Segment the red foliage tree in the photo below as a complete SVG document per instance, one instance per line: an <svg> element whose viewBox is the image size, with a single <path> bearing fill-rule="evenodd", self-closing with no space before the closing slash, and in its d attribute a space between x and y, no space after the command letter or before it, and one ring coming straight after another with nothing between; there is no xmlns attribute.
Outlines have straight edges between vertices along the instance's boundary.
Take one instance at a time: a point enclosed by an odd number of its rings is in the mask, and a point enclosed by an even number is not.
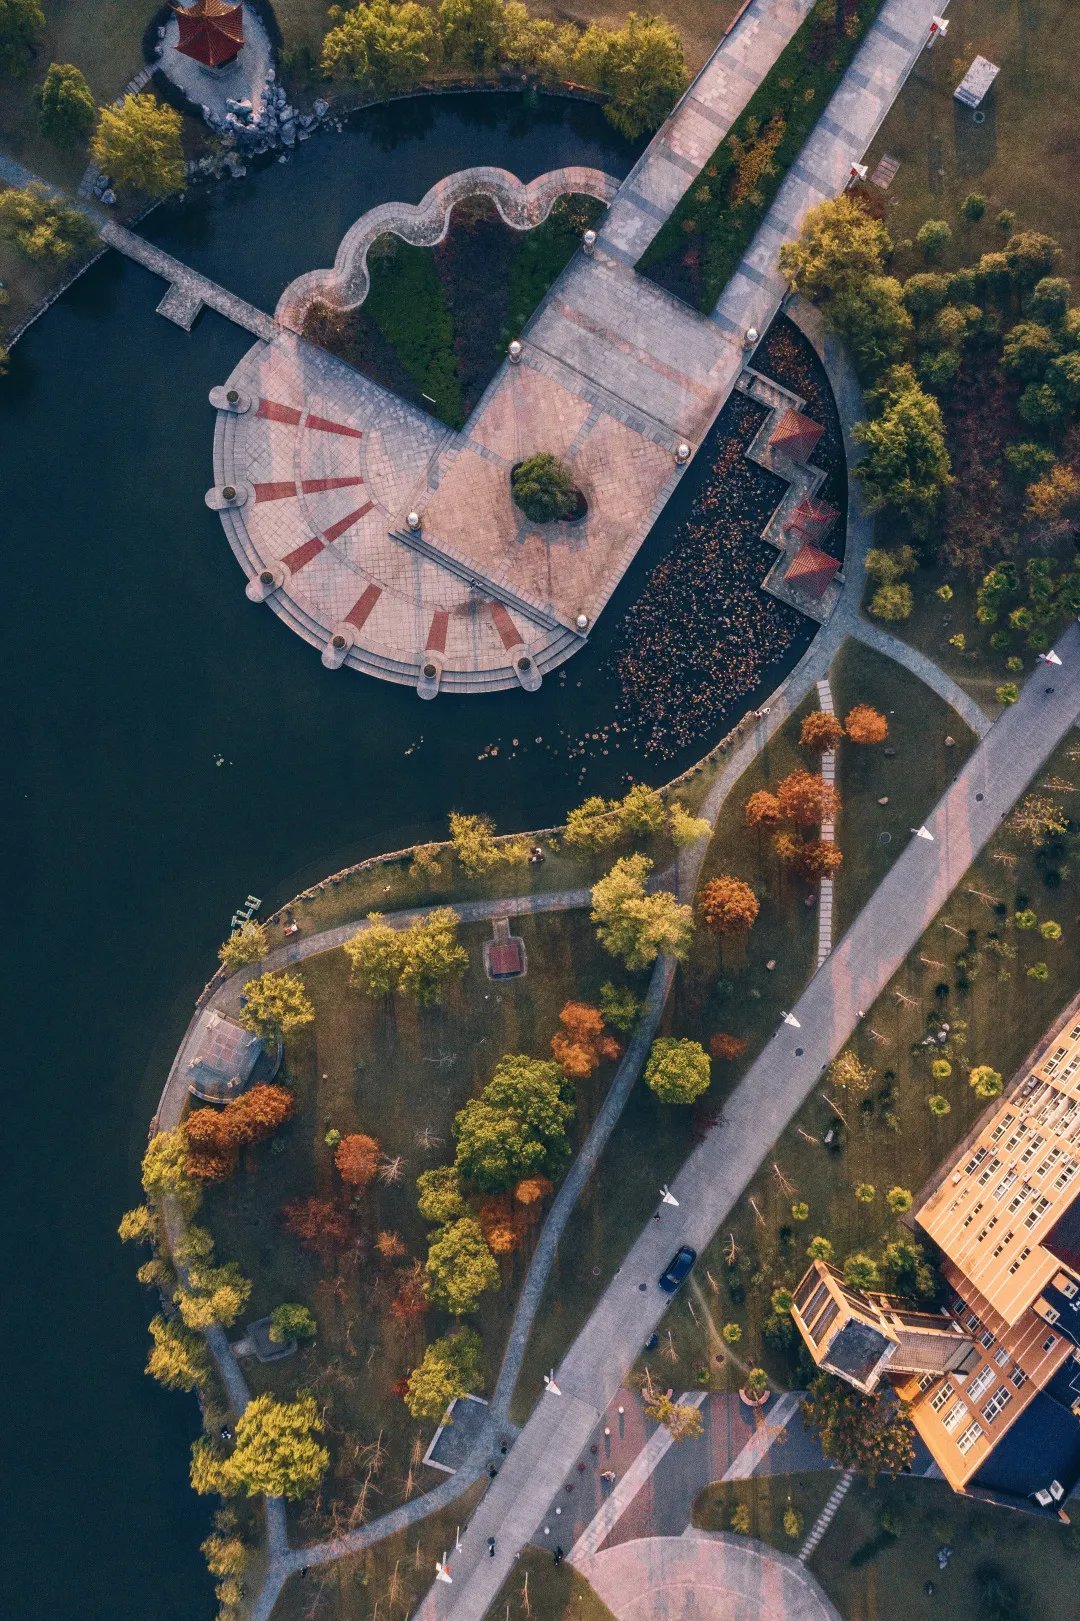
<svg viewBox="0 0 1080 1621"><path fill-rule="evenodd" d="M232 1174L236 1167L239 1152L244 1146L268 1139L296 1112L296 1101L293 1093L280 1085L256 1085L247 1092L227 1103L223 1109L203 1108L196 1111L187 1120L184 1127L188 1148L188 1169L191 1174L203 1180L221 1180Z"/></svg>
<svg viewBox="0 0 1080 1621"><path fill-rule="evenodd" d="M843 859L842 854L834 843L818 840L804 842L799 849L795 861L796 869L801 877L810 882L817 882L823 878L832 876L841 866Z"/></svg>
<svg viewBox="0 0 1080 1621"><path fill-rule="evenodd" d="M281 1217L283 1228L326 1264L342 1251L355 1236L348 1210L337 1201L315 1196L305 1198L290 1201L282 1207Z"/></svg>
<svg viewBox="0 0 1080 1621"><path fill-rule="evenodd" d="M419 1267L415 1267L402 1276L396 1293L389 1307L391 1317L401 1325L415 1324L431 1306L424 1289L422 1276Z"/></svg>
<svg viewBox="0 0 1080 1621"><path fill-rule="evenodd" d="M352 1186L361 1189L367 1187L374 1178L378 1167L381 1150L377 1139L358 1133L345 1136L338 1145L335 1152L335 1164L343 1180Z"/></svg>
<svg viewBox="0 0 1080 1621"><path fill-rule="evenodd" d="M797 769L784 778L777 787L777 796L784 818L800 826L818 825L825 819L835 817L840 807L839 795L831 785L825 783L821 775L802 769Z"/></svg>
<svg viewBox="0 0 1080 1621"><path fill-rule="evenodd" d="M770 827L778 825L783 818L783 814L778 797L769 791L762 789L750 795L744 807L745 823L752 828Z"/></svg>
<svg viewBox="0 0 1080 1621"><path fill-rule="evenodd" d="M747 1041L725 1032L716 1032L709 1039L709 1052L713 1058L721 1060L734 1060L743 1054L747 1048Z"/></svg>
<svg viewBox="0 0 1080 1621"><path fill-rule="evenodd" d="M844 734L843 726L836 716L826 711L816 710L807 715L803 720L800 735L800 744L820 752L835 749Z"/></svg>
<svg viewBox="0 0 1080 1621"><path fill-rule="evenodd" d="M576 1001L569 1001L563 1008L559 1016L562 1027L551 1039L552 1052L567 1076L573 1079L584 1079L593 1073L602 1059L617 1059L622 1050L616 1039L604 1033L604 1020L598 1009Z"/></svg>
<svg viewBox="0 0 1080 1621"><path fill-rule="evenodd" d="M720 875L706 883L701 893L701 909L707 927L716 934L729 935L744 933L752 927L758 915L759 903L751 887L741 879L728 875Z"/></svg>
<svg viewBox="0 0 1080 1621"><path fill-rule="evenodd" d="M853 743L870 745L884 742L888 735L888 723L886 717L870 705L861 704L853 707L847 716L844 724L847 736Z"/></svg>

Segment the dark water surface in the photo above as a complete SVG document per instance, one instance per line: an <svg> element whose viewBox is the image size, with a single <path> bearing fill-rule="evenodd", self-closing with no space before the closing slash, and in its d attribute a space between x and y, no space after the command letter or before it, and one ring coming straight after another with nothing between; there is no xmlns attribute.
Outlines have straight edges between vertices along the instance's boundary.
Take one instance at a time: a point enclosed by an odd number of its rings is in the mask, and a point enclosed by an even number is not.
<svg viewBox="0 0 1080 1621"><path fill-rule="evenodd" d="M321 668L315 652L243 595L243 578L202 495L211 478L210 387L224 379L251 339L209 312L189 336L153 313L163 285L143 270L110 254L21 341L0 394L0 523L6 543L2 634L8 743L3 808L5 943L3 1380L4 1522L13 1539L0 1614L62 1621L194 1621L213 1612L211 1589L198 1550L212 1507L187 1489L187 1448L196 1431L195 1403L160 1391L142 1375L150 1301L132 1281L138 1257L115 1241L118 1214L137 1199L137 1166L163 1076L236 903L253 890L274 906L323 873L370 853L442 832L449 808L490 808L507 829L550 823L577 797L580 765L548 747L561 733L600 727L613 707L611 637L664 543L664 519L611 604L589 648L538 693L421 704L412 691ZM397 196L415 200L440 176L469 164L499 162L526 178L570 160L625 173L633 157L593 108L501 98L456 98L365 115L347 136L310 141L288 164L148 222L148 233L269 310L283 284L306 267L329 263L342 232L365 207ZM626 771L665 777L626 749L589 762L587 787L612 792ZM476 758L501 739L498 759Z"/></svg>

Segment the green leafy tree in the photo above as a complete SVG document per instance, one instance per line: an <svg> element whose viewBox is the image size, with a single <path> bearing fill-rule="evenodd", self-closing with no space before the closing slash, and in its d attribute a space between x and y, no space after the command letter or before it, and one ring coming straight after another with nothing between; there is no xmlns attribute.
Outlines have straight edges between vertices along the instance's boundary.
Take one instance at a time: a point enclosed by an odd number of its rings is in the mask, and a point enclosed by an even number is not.
<svg viewBox="0 0 1080 1621"><path fill-rule="evenodd" d="M1061 940L1063 932L1060 924L1053 920L1047 920L1039 925L1039 932L1043 939L1053 942L1057 942Z"/></svg>
<svg viewBox="0 0 1080 1621"><path fill-rule="evenodd" d="M414 0L369 0L352 10L332 5L329 14L333 26L324 38L321 56L322 71L329 76L347 76L377 91L401 91L418 84L436 60L439 49L437 13Z"/></svg>
<svg viewBox="0 0 1080 1621"><path fill-rule="evenodd" d="M313 1315L307 1307L298 1303L282 1303L273 1309L270 1315L269 1337L275 1344L285 1344L292 1340L311 1339L316 1334L317 1324Z"/></svg>
<svg viewBox="0 0 1080 1621"><path fill-rule="evenodd" d="M61 145L73 145L89 136L95 118L95 103L87 81L78 68L70 64L51 63L38 93L39 127L45 137Z"/></svg>
<svg viewBox="0 0 1080 1621"><path fill-rule="evenodd" d="M1049 965L1044 962L1036 962L1028 967L1026 971L1027 977L1039 982L1044 982L1048 980L1050 976Z"/></svg>
<svg viewBox="0 0 1080 1621"><path fill-rule="evenodd" d="M59 266L65 265L91 248L96 240L96 232L92 223L82 211L59 200L42 183L34 182L24 188L10 187L0 193L0 238L11 242L20 254L31 261Z"/></svg>
<svg viewBox="0 0 1080 1621"><path fill-rule="evenodd" d="M215 1266L206 1261L189 1266L186 1281L181 1284L175 1297L184 1326L202 1333L214 1325L231 1326L243 1310L251 1296L252 1282L244 1277L234 1261Z"/></svg>
<svg viewBox="0 0 1080 1621"><path fill-rule="evenodd" d="M858 1202L868 1204L873 1203L876 1197L876 1189L874 1185L866 1182L861 1182L854 1187L854 1196Z"/></svg>
<svg viewBox="0 0 1080 1621"><path fill-rule="evenodd" d="M987 1100L1000 1096L1003 1089L1003 1079L1001 1074L988 1065L983 1064L972 1067L968 1077L969 1083L976 1096L981 1100Z"/></svg>
<svg viewBox="0 0 1080 1621"><path fill-rule="evenodd" d="M639 854L620 859L593 888L591 920L596 925L598 938L606 950L623 961L632 970L647 968L663 952L683 961L688 952L693 932L693 912L690 906L679 903L674 895L665 891L645 894L645 881L653 865L646 856Z"/></svg>
<svg viewBox="0 0 1080 1621"><path fill-rule="evenodd" d="M142 1186L151 1204L158 1207L164 1199L174 1199L183 1213L190 1217L196 1212L202 1197L202 1190L188 1172L188 1147L186 1135L182 1126L171 1130L157 1133L152 1137L144 1154L141 1167Z"/></svg>
<svg viewBox="0 0 1080 1621"><path fill-rule="evenodd" d="M244 967L250 966L264 959L269 952L269 942L265 926L254 920L249 920L235 930L219 948L218 955L223 968L230 974Z"/></svg>
<svg viewBox="0 0 1080 1621"><path fill-rule="evenodd" d="M1031 319L1050 327L1056 327L1063 322L1070 309L1072 293L1070 284L1066 278L1058 276L1045 276L1037 282L1027 302L1027 313Z"/></svg>
<svg viewBox="0 0 1080 1621"><path fill-rule="evenodd" d="M506 34L505 9L501 0L441 0L438 10L444 59L449 63L479 70L492 66L501 56Z"/></svg>
<svg viewBox="0 0 1080 1621"><path fill-rule="evenodd" d="M409 1376L404 1398L406 1405L414 1420L442 1421L451 1402L481 1387L484 1380L484 1362L480 1337L472 1330L460 1325L448 1335L432 1342L426 1349L422 1360Z"/></svg>
<svg viewBox="0 0 1080 1621"><path fill-rule="evenodd" d="M708 1089L711 1081L711 1068L708 1055L699 1043L685 1038L660 1037L654 1040L645 1069L645 1080L650 1089L663 1103L691 1104Z"/></svg>
<svg viewBox="0 0 1080 1621"><path fill-rule="evenodd" d="M496 838L494 822L489 816L451 813L449 820L451 840L455 855L464 871L471 874L487 872L501 865L520 865L528 862L530 847L527 839L514 839L501 842Z"/></svg>
<svg viewBox="0 0 1080 1621"><path fill-rule="evenodd" d="M866 455L857 467L868 509L875 512L888 505L906 516L918 533L926 528L941 496L952 482L950 460L945 441L939 404L921 388L909 366L893 366L873 396L878 415L854 429L855 439L865 447Z"/></svg>
<svg viewBox="0 0 1080 1621"><path fill-rule="evenodd" d="M575 848L596 852L618 841L622 832L616 804L599 796L589 796L583 803L569 812L564 834L566 843Z"/></svg>
<svg viewBox="0 0 1080 1621"><path fill-rule="evenodd" d="M676 29L663 18L630 12L621 30L592 23L579 38L574 51L573 72L606 94L605 115L620 133L632 140L659 127L686 86L687 72L681 41Z"/></svg>
<svg viewBox="0 0 1080 1621"><path fill-rule="evenodd" d="M451 981L462 977L468 965L468 954L457 938L459 918L452 908L442 907L433 910L425 921L411 926L403 936L403 957L400 978L401 990L424 1006L440 1002L445 989Z"/></svg>
<svg viewBox="0 0 1080 1621"><path fill-rule="evenodd" d="M182 189L186 177L181 137L181 116L174 109L161 103L151 93L126 96L118 106L105 106L99 109L97 127L91 143L91 153L96 164L117 186L134 190L152 197L161 197Z"/></svg>
<svg viewBox="0 0 1080 1621"><path fill-rule="evenodd" d="M554 455L545 452L535 454L527 458L514 468L511 480L511 491L514 502L533 523L547 523L568 517L575 509L576 491L570 469Z"/></svg>
<svg viewBox="0 0 1080 1621"><path fill-rule="evenodd" d="M844 1281L852 1288L864 1291L875 1289L881 1284L877 1265L872 1258L862 1253L854 1253L845 1260L843 1268Z"/></svg>
<svg viewBox="0 0 1080 1621"><path fill-rule="evenodd" d="M806 1253L809 1259L828 1262L832 1259L833 1251L833 1244L826 1238L819 1235L812 1238L807 1248Z"/></svg>
<svg viewBox="0 0 1080 1621"><path fill-rule="evenodd" d="M398 986L404 957L403 945L406 931L397 930L385 921L381 913L373 912L367 916L367 925L344 944L343 949L350 965L350 983L360 987L370 995L390 996Z"/></svg>
<svg viewBox="0 0 1080 1621"><path fill-rule="evenodd" d="M1002 346L1001 367L1013 381L1026 383L1043 380L1050 362L1058 352L1058 346L1049 328L1032 320L1025 320L1014 325L1006 335Z"/></svg>
<svg viewBox="0 0 1080 1621"><path fill-rule="evenodd" d="M185 1327L178 1318L167 1319L160 1315L155 1315L150 1322L149 1329L153 1343L147 1362L145 1371L164 1387L188 1393L208 1380L210 1372L209 1356L201 1336Z"/></svg>
<svg viewBox="0 0 1080 1621"><path fill-rule="evenodd" d="M623 1034L629 1033L637 1023L642 1007L641 999L628 987L618 987L606 980L600 987L598 1005L605 1024Z"/></svg>
<svg viewBox="0 0 1080 1621"><path fill-rule="evenodd" d="M912 275L903 283L903 295L905 304L916 321L923 322L937 314L949 299L949 283L946 276L933 272L923 272Z"/></svg>
<svg viewBox="0 0 1080 1621"><path fill-rule="evenodd" d="M19 76L28 71L32 54L42 39L45 28L45 16L38 0L0 0L0 75Z"/></svg>
<svg viewBox="0 0 1080 1621"><path fill-rule="evenodd" d="M482 1294L499 1286L500 1276L497 1262L485 1239L479 1221L465 1216L444 1226L433 1236L425 1266L427 1295L431 1301L458 1316L476 1309Z"/></svg>
<svg viewBox="0 0 1080 1621"><path fill-rule="evenodd" d="M692 846L700 840L711 836L712 825L706 818L696 817L683 805L678 801L673 801L668 812L668 830L676 847L680 849Z"/></svg>
<svg viewBox="0 0 1080 1621"><path fill-rule="evenodd" d="M313 1396L303 1396L292 1402L281 1402L266 1394L253 1398L237 1421L234 1451L220 1464L221 1491L228 1495L239 1494L298 1499L316 1490L329 1464L329 1452L317 1438L324 1429Z"/></svg>
<svg viewBox="0 0 1080 1621"><path fill-rule="evenodd" d="M238 1535L226 1535L219 1532L211 1535L199 1546L206 1559L208 1568L211 1574L218 1577L238 1576L244 1571L248 1555L248 1547Z"/></svg>
<svg viewBox="0 0 1080 1621"><path fill-rule="evenodd" d="M890 1210L895 1214L900 1215L905 1213L911 1209L913 1202L913 1195L909 1190L900 1186L894 1186L887 1191L886 1201Z"/></svg>
<svg viewBox="0 0 1080 1621"><path fill-rule="evenodd" d="M929 1096L927 1100L931 1113L940 1118L948 1115L951 1111L951 1104L947 1098L940 1094L934 1094Z"/></svg>
<svg viewBox="0 0 1080 1621"><path fill-rule="evenodd" d="M883 1284L890 1292L903 1296L921 1299L931 1299L936 1292L937 1284L934 1271L927 1262L924 1249L907 1236L894 1239L885 1245L882 1251L879 1266Z"/></svg>
<svg viewBox="0 0 1080 1621"><path fill-rule="evenodd" d="M1061 425L1066 413L1066 404L1049 384L1032 382L1025 387L1017 403L1017 411L1024 422L1033 430L1051 433Z"/></svg>
<svg viewBox="0 0 1080 1621"><path fill-rule="evenodd" d="M669 1395L657 1393L644 1404L645 1417L665 1427L676 1442L699 1437L703 1432L703 1421L699 1406L677 1403Z"/></svg>
<svg viewBox="0 0 1080 1621"><path fill-rule="evenodd" d="M910 586L905 581L881 586L874 592L869 605L870 614L888 622L898 622L908 619L914 607L914 597Z"/></svg>
<svg viewBox="0 0 1080 1621"><path fill-rule="evenodd" d="M417 1176L418 1208L423 1220L440 1225L467 1214L467 1207L461 1188L458 1171L455 1166L440 1166L421 1173Z"/></svg>
<svg viewBox="0 0 1080 1621"><path fill-rule="evenodd" d="M1033 288L1038 281L1051 274L1061 260L1062 254L1060 247L1053 238L1038 232L1026 231L1012 235L1006 244L1004 256L1011 275L1021 289Z"/></svg>
<svg viewBox="0 0 1080 1621"><path fill-rule="evenodd" d="M952 232L947 222L939 219L926 220L916 234L916 240L927 262L936 262L940 260L952 239Z"/></svg>
<svg viewBox="0 0 1080 1621"><path fill-rule="evenodd" d="M617 816L621 829L635 837L657 832L664 826L666 818L665 806L658 792L642 783L633 784L617 807Z"/></svg>
<svg viewBox="0 0 1080 1621"><path fill-rule="evenodd" d="M972 192L965 197L961 205L961 213L964 219L972 223L980 220L985 216L987 205L987 199L981 194Z"/></svg>
<svg viewBox="0 0 1080 1621"><path fill-rule="evenodd" d="M896 1403L890 1389L881 1389L868 1396L830 1375L821 1374L811 1382L803 1403L803 1415L807 1428L818 1437L824 1456L839 1466L864 1472L871 1484L881 1472L893 1479L910 1466L914 1458L914 1440L905 1405Z"/></svg>
<svg viewBox="0 0 1080 1621"><path fill-rule="evenodd" d="M873 276L859 287L845 289L835 296L828 307L829 320L853 352L859 372L865 376L875 376L902 357L912 334L912 319L905 305L900 281L890 276Z"/></svg>
<svg viewBox="0 0 1080 1621"><path fill-rule="evenodd" d="M147 1205L139 1205L124 1213L118 1226L118 1235L122 1242L144 1242L153 1244L157 1237L157 1229L154 1216Z"/></svg>
<svg viewBox="0 0 1080 1621"><path fill-rule="evenodd" d="M562 1172L570 1152L568 1132L574 1113L572 1092L557 1062L509 1054L499 1061L492 1077L478 1097L469 1101L454 1119L453 1133L457 1142L456 1167L461 1178L489 1194L505 1191L522 1178L539 1175L554 1177Z"/></svg>
<svg viewBox="0 0 1080 1621"><path fill-rule="evenodd" d="M805 219L798 240L783 246L780 251L780 269L791 287L816 303L827 305L829 301L864 284L871 277L882 274L892 244L884 225L873 217L854 197L845 192L810 209Z"/></svg>
<svg viewBox="0 0 1080 1621"><path fill-rule="evenodd" d="M308 997L303 978L299 974L283 973L266 973L244 984L244 1004L238 1015L239 1022L265 1040L287 1036L315 1021L315 1010Z"/></svg>

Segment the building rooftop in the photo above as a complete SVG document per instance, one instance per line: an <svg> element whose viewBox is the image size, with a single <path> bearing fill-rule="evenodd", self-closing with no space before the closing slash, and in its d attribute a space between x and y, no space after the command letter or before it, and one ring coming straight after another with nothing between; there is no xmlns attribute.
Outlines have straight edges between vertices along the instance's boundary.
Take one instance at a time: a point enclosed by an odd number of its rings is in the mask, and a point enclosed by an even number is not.
<svg viewBox="0 0 1080 1621"><path fill-rule="evenodd" d="M960 84L954 91L954 98L972 108L978 107L990 89L1000 70L998 66L981 55L977 54Z"/></svg>
<svg viewBox="0 0 1080 1621"><path fill-rule="evenodd" d="M189 1063L189 1085L194 1095L206 1101L223 1101L239 1094L252 1079L265 1050L260 1038L226 1016L218 1013L210 1013L198 1055Z"/></svg>
<svg viewBox="0 0 1080 1621"><path fill-rule="evenodd" d="M804 544L789 565L784 576L785 580L814 597L821 597L840 567L840 561L810 544Z"/></svg>
<svg viewBox="0 0 1080 1621"><path fill-rule="evenodd" d="M839 515L839 510L826 502L816 500L809 496L804 496L794 506L784 526L786 530L798 532L806 541L815 542L821 540L832 527Z"/></svg>
<svg viewBox="0 0 1080 1621"><path fill-rule="evenodd" d="M194 4L184 8L173 6L179 27L177 50L208 67L221 66L235 59L244 43L243 3L231 3L227 0L195 0Z"/></svg>
<svg viewBox="0 0 1080 1621"><path fill-rule="evenodd" d="M804 464L816 446L824 431L823 425L815 422L794 409L789 409L781 419L770 437L770 447L794 461Z"/></svg>

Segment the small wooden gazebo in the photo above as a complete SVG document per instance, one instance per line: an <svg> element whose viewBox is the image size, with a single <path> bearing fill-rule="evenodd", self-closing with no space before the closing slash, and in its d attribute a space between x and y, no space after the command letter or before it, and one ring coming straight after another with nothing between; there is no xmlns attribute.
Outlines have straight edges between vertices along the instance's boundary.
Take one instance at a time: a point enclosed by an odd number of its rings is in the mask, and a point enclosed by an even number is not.
<svg viewBox="0 0 1080 1621"><path fill-rule="evenodd" d="M775 428L769 442L772 449L780 452L791 460L801 464L805 463L824 432L823 426L793 409L788 409Z"/></svg>
<svg viewBox="0 0 1080 1621"><path fill-rule="evenodd" d="M232 3L228 0L196 0L188 7L173 6L179 27L178 51L205 66L220 67L234 60L244 43L243 3Z"/></svg>
<svg viewBox="0 0 1080 1621"><path fill-rule="evenodd" d="M784 577L785 581L814 600L821 599L841 565L838 560L809 543L802 546L787 568Z"/></svg>
<svg viewBox="0 0 1080 1621"><path fill-rule="evenodd" d="M804 495L793 508L784 527L787 532L796 531L804 541L819 542L829 531L839 515L838 509L825 502Z"/></svg>

